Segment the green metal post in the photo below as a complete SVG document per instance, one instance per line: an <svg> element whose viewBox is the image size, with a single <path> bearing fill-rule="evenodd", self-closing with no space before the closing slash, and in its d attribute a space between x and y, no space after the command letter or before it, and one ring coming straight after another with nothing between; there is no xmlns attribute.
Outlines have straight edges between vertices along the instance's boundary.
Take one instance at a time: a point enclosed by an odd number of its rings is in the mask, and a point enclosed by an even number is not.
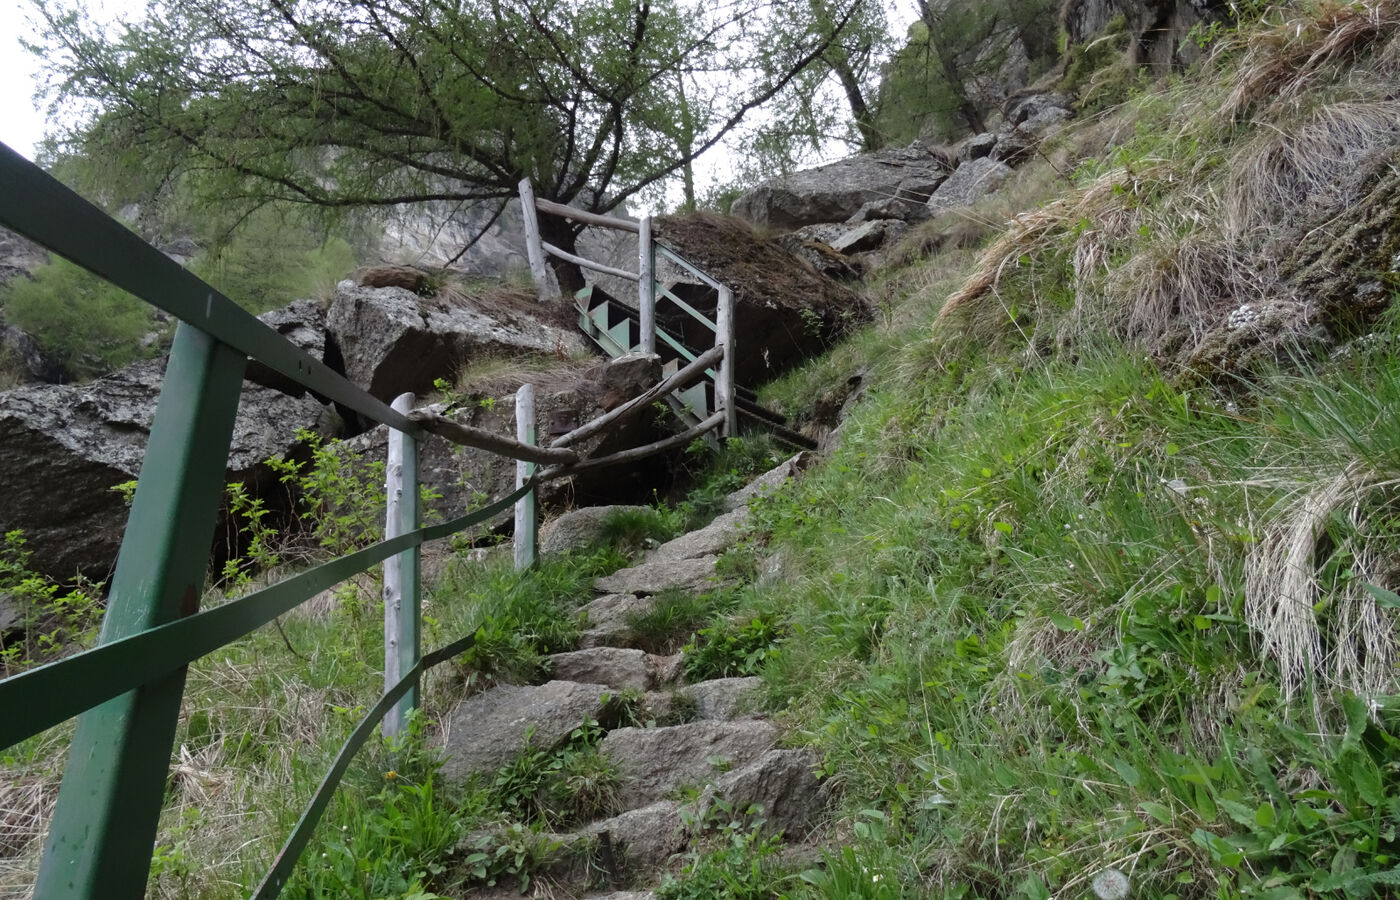
<svg viewBox="0 0 1400 900"><path fill-rule="evenodd" d="M420 656L420 547L416 545L385 561L384 577L385 631L385 691L391 690L417 664ZM413 436L391 427L388 440L386 539L412 532L418 528L418 508L419 494L417 446ZM386 737L394 737L406 731L408 712L418 704L418 686L414 684L384 719L383 732ZM412 411L415 398L413 393L405 393L396 398L391 408L405 415Z"/></svg>
<svg viewBox="0 0 1400 900"><path fill-rule="evenodd" d="M99 641L106 643L197 612L206 573L246 357L187 324L181 324L175 337L136 494L126 528ZM79 719L34 892L34 900L75 900L139 898L144 896L185 680L184 668L84 713Z"/></svg>

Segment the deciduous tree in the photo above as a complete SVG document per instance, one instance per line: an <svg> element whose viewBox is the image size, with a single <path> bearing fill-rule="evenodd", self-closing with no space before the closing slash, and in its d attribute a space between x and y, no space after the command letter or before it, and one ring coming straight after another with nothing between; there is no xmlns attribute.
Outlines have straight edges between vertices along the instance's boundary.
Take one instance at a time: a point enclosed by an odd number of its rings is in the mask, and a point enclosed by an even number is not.
<svg viewBox="0 0 1400 900"><path fill-rule="evenodd" d="M145 20L113 30L100 28L67 0L38 0L46 29L33 48L47 59L59 85L56 102L84 102L97 113L74 138L95 152L125 151L149 165L194 178L219 202L256 205L273 200L342 210L424 203L505 205L523 176L533 180L537 196L603 213L659 184L721 141L758 109L792 88L794 79L832 50L866 0L823 0L829 17L813 25L808 0L728 0L719 4L676 0L185 0L153 3ZM548 216L542 224L545 240L572 251L577 227ZM580 284L576 269L557 267L564 288ZM803 9L806 26L793 28L793 8ZM685 80L684 115L679 114L678 85Z"/></svg>

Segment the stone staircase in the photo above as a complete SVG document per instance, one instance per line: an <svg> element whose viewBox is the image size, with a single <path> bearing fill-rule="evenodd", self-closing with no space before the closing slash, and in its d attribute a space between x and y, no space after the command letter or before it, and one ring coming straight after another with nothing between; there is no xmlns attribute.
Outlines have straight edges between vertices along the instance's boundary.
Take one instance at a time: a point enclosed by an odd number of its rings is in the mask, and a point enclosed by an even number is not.
<svg viewBox="0 0 1400 900"><path fill-rule="evenodd" d="M802 461L795 457L728 498L725 512L709 525L650 551L638 564L596 581L597 598L581 607L587 628L577 650L549 657L552 680L540 685L500 685L461 701L444 722L442 741L447 757L441 775L450 782L493 773L527 749L559 747L583 724L597 721L606 731L597 748L619 774L613 814L546 838L552 851L530 884L538 896L634 900L649 900L663 872L679 870L677 858L706 830L705 811L713 806L727 810L725 820L759 805L766 832L783 831L788 840L801 838L812 828L826 797L814 770L818 761L808 751L779 748L780 731L759 713L761 679L752 676L684 683L682 655L655 655L638 648L628 619L652 608L659 593L672 588L700 593L721 583L715 564L720 553L738 541L751 498L797 474ZM517 885L468 892L472 898L520 897ZM619 716L619 698L627 698L631 715Z"/></svg>

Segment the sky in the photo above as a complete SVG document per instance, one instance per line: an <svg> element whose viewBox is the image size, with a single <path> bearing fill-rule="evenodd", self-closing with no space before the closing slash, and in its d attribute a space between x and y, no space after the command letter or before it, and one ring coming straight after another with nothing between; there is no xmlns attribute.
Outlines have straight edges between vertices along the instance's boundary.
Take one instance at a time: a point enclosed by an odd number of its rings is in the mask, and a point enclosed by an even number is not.
<svg viewBox="0 0 1400 900"><path fill-rule="evenodd" d="M45 102L34 97L39 86L41 60L21 46L21 38L38 33L34 21L37 17L31 0L0 0L0 141L32 160L36 146L44 136L46 128ZM109 21L120 16L137 15L144 10L146 0L89 0L83 4L92 17L99 21Z"/></svg>
<svg viewBox="0 0 1400 900"><path fill-rule="evenodd" d="M33 30L27 19L31 8L27 0L0 0L0 141L29 158L33 158L35 144L42 138L44 130L44 115L32 98L39 61L20 46L20 38Z"/></svg>

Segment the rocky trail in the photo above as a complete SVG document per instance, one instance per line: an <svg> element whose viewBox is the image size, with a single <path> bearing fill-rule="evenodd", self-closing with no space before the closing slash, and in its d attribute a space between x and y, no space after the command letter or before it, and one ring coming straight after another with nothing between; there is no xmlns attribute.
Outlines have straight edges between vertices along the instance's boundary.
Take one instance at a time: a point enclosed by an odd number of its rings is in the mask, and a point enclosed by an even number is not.
<svg viewBox="0 0 1400 900"><path fill-rule="evenodd" d="M715 571L719 555L739 540L748 514L748 500L798 474L803 459L794 457L725 499L724 512L710 524L649 551L637 565L596 580L597 597L578 609L586 626L578 649L549 657L550 680L534 685L500 684L462 700L446 718L439 738L446 758L441 774L449 783L490 776L527 752L562 748L579 729L595 722L605 732L596 747L619 776L606 813L546 837L543 865L530 884L543 886L547 896L646 900L673 858L708 828L707 810L722 811L725 821L748 814L764 820L764 833L782 832L788 841L807 834L824 804L825 793L814 771L818 761L809 751L780 748L780 731L759 712L761 681L758 677L731 677L685 683L683 654L648 654L629 624L655 607L662 591L702 592L722 585L725 576ZM603 516L594 508L565 514L545 536L545 549L580 541ZM474 898L520 897L519 888L502 878L501 885L467 894ZM461 852L499 844L495 835L477 833L464 840Z"/></svg>

